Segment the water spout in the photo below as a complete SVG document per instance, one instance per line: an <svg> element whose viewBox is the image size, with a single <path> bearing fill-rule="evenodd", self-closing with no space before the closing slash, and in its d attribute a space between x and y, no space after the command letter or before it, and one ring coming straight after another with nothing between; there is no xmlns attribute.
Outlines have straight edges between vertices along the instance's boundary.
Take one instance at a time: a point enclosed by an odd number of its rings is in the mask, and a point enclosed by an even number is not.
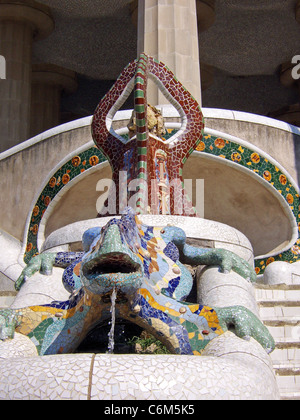
<svg viewBox="0 0 300 420"><path fill-rule="evenodd" d="M114 343L115 327L115 322L116 318L115 313L115 305L117 296L117 292L115 288L114 287L111 297L111 309L110 311L112 315L111 322L111 329L108 335L109 339L108 348L108 354L113 354L114 350L115 342Z"/></svg>

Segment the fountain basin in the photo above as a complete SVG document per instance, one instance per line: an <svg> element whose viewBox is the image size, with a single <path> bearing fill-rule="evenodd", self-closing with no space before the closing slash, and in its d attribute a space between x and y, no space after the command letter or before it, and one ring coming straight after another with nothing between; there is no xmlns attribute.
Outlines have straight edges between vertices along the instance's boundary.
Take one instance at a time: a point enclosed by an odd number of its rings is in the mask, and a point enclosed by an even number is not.
<svg viewBox="0 0 300 420"><path fill-rule="evenodd" d="M279 400L278 389L269 356L255 340L248 342L238 338L233 334L228 332L209 343L203 357L164 355L136 355L78 354L37 357L18 357L14 359L0 360L0 400L32 399L45 400L77 399L88 400L148 400L182 401L193 400Z"/></svg>

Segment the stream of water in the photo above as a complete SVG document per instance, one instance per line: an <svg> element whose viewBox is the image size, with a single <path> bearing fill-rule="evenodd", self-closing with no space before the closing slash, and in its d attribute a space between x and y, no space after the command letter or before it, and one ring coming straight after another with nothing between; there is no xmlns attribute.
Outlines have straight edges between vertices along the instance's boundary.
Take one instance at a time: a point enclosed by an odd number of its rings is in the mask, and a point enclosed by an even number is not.
<svg viewBox="0 0 300 420"><path fill-rule="evenodd" d="M115 337L115 320L116 322L115 309L116 304L117 292L115 288L114 289L111 296L111 309L110 311L112 315L111 318L111 329L108 335L109 339L108 348L108 354L113 354L114 350L115 343L114 339Z"/></svg>

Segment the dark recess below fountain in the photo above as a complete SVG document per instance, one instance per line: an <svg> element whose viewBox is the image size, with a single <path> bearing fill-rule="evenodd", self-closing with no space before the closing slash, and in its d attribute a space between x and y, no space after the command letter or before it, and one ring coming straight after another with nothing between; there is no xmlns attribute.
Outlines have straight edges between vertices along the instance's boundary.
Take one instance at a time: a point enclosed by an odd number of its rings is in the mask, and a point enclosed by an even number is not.
<svg viewBox="0 0 300 420"><path fill-rule="evenodd" d="M134 345L127 342L134 337L138 337L142 334L143 329L136 325L123 320L117 320L115 327L115 339L114 354L130 354L135 353L135 349ZM108 348L109 340L108 335L111 328L111 324L105 324L107 325L98 326L93 329L87 336L77 349L76 353L108 353Z"/></svg>

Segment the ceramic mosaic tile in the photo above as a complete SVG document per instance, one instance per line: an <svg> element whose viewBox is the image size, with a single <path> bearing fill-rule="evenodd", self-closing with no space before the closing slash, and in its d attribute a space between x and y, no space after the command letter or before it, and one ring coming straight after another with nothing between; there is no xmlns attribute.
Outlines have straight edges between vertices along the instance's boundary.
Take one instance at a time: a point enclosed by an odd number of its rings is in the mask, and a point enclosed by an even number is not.
<svg viewBox="0 0 300 420"><path fill-rule="evenodd" d="M196 151L209 154L228 161L251 171L276 190L284 198L296 220L300 231L299 204L299 195L297 191L290 181L287 175L281 172L277 167L253 150L241 146L237 143L219 137L208 135L204 135L203 139L196 148ZM24 258L25 262L29 261L31 257L39 252L37 248L37 235L40 223L47 206L66 185L62 181L63 175L69 175L63 179L69 182L80 175L83 171L91 167L91 163L98 165L107 159L103 155L97 148L93 147L80 155L73 158L55 173L43 191L32 212L32 216L27 238L27 246ZM256 260L256 266L257 274L262 274L268 264L274 261L281 261L294 262L300 260L300 239L298 239L291 249L283 253L276 254L270 257L266 260ZM164 138L168 140L176 134L177 130L168 130Z"/></svg>
<svg viewBox="0 0 300 420"><path fill-rule="evenodd" d="M11 360L0 360L0 400L105 400L106 413L109 414L125 408L124 413L133 417L135 413L143 415L142 409L151 410L151 414L166 412L188 414L192 415L201 411L203 406L193 401L222 400L267 400L279 399L279 394L270 360L262 348L253 341L247 342L239 339L229 332L212 341L205 353L205 357L193 359L189 356L163 355L128 355L82 354L40 357L21 357ZM113 400L129 401L128 405L119 403Z"/></svg>

